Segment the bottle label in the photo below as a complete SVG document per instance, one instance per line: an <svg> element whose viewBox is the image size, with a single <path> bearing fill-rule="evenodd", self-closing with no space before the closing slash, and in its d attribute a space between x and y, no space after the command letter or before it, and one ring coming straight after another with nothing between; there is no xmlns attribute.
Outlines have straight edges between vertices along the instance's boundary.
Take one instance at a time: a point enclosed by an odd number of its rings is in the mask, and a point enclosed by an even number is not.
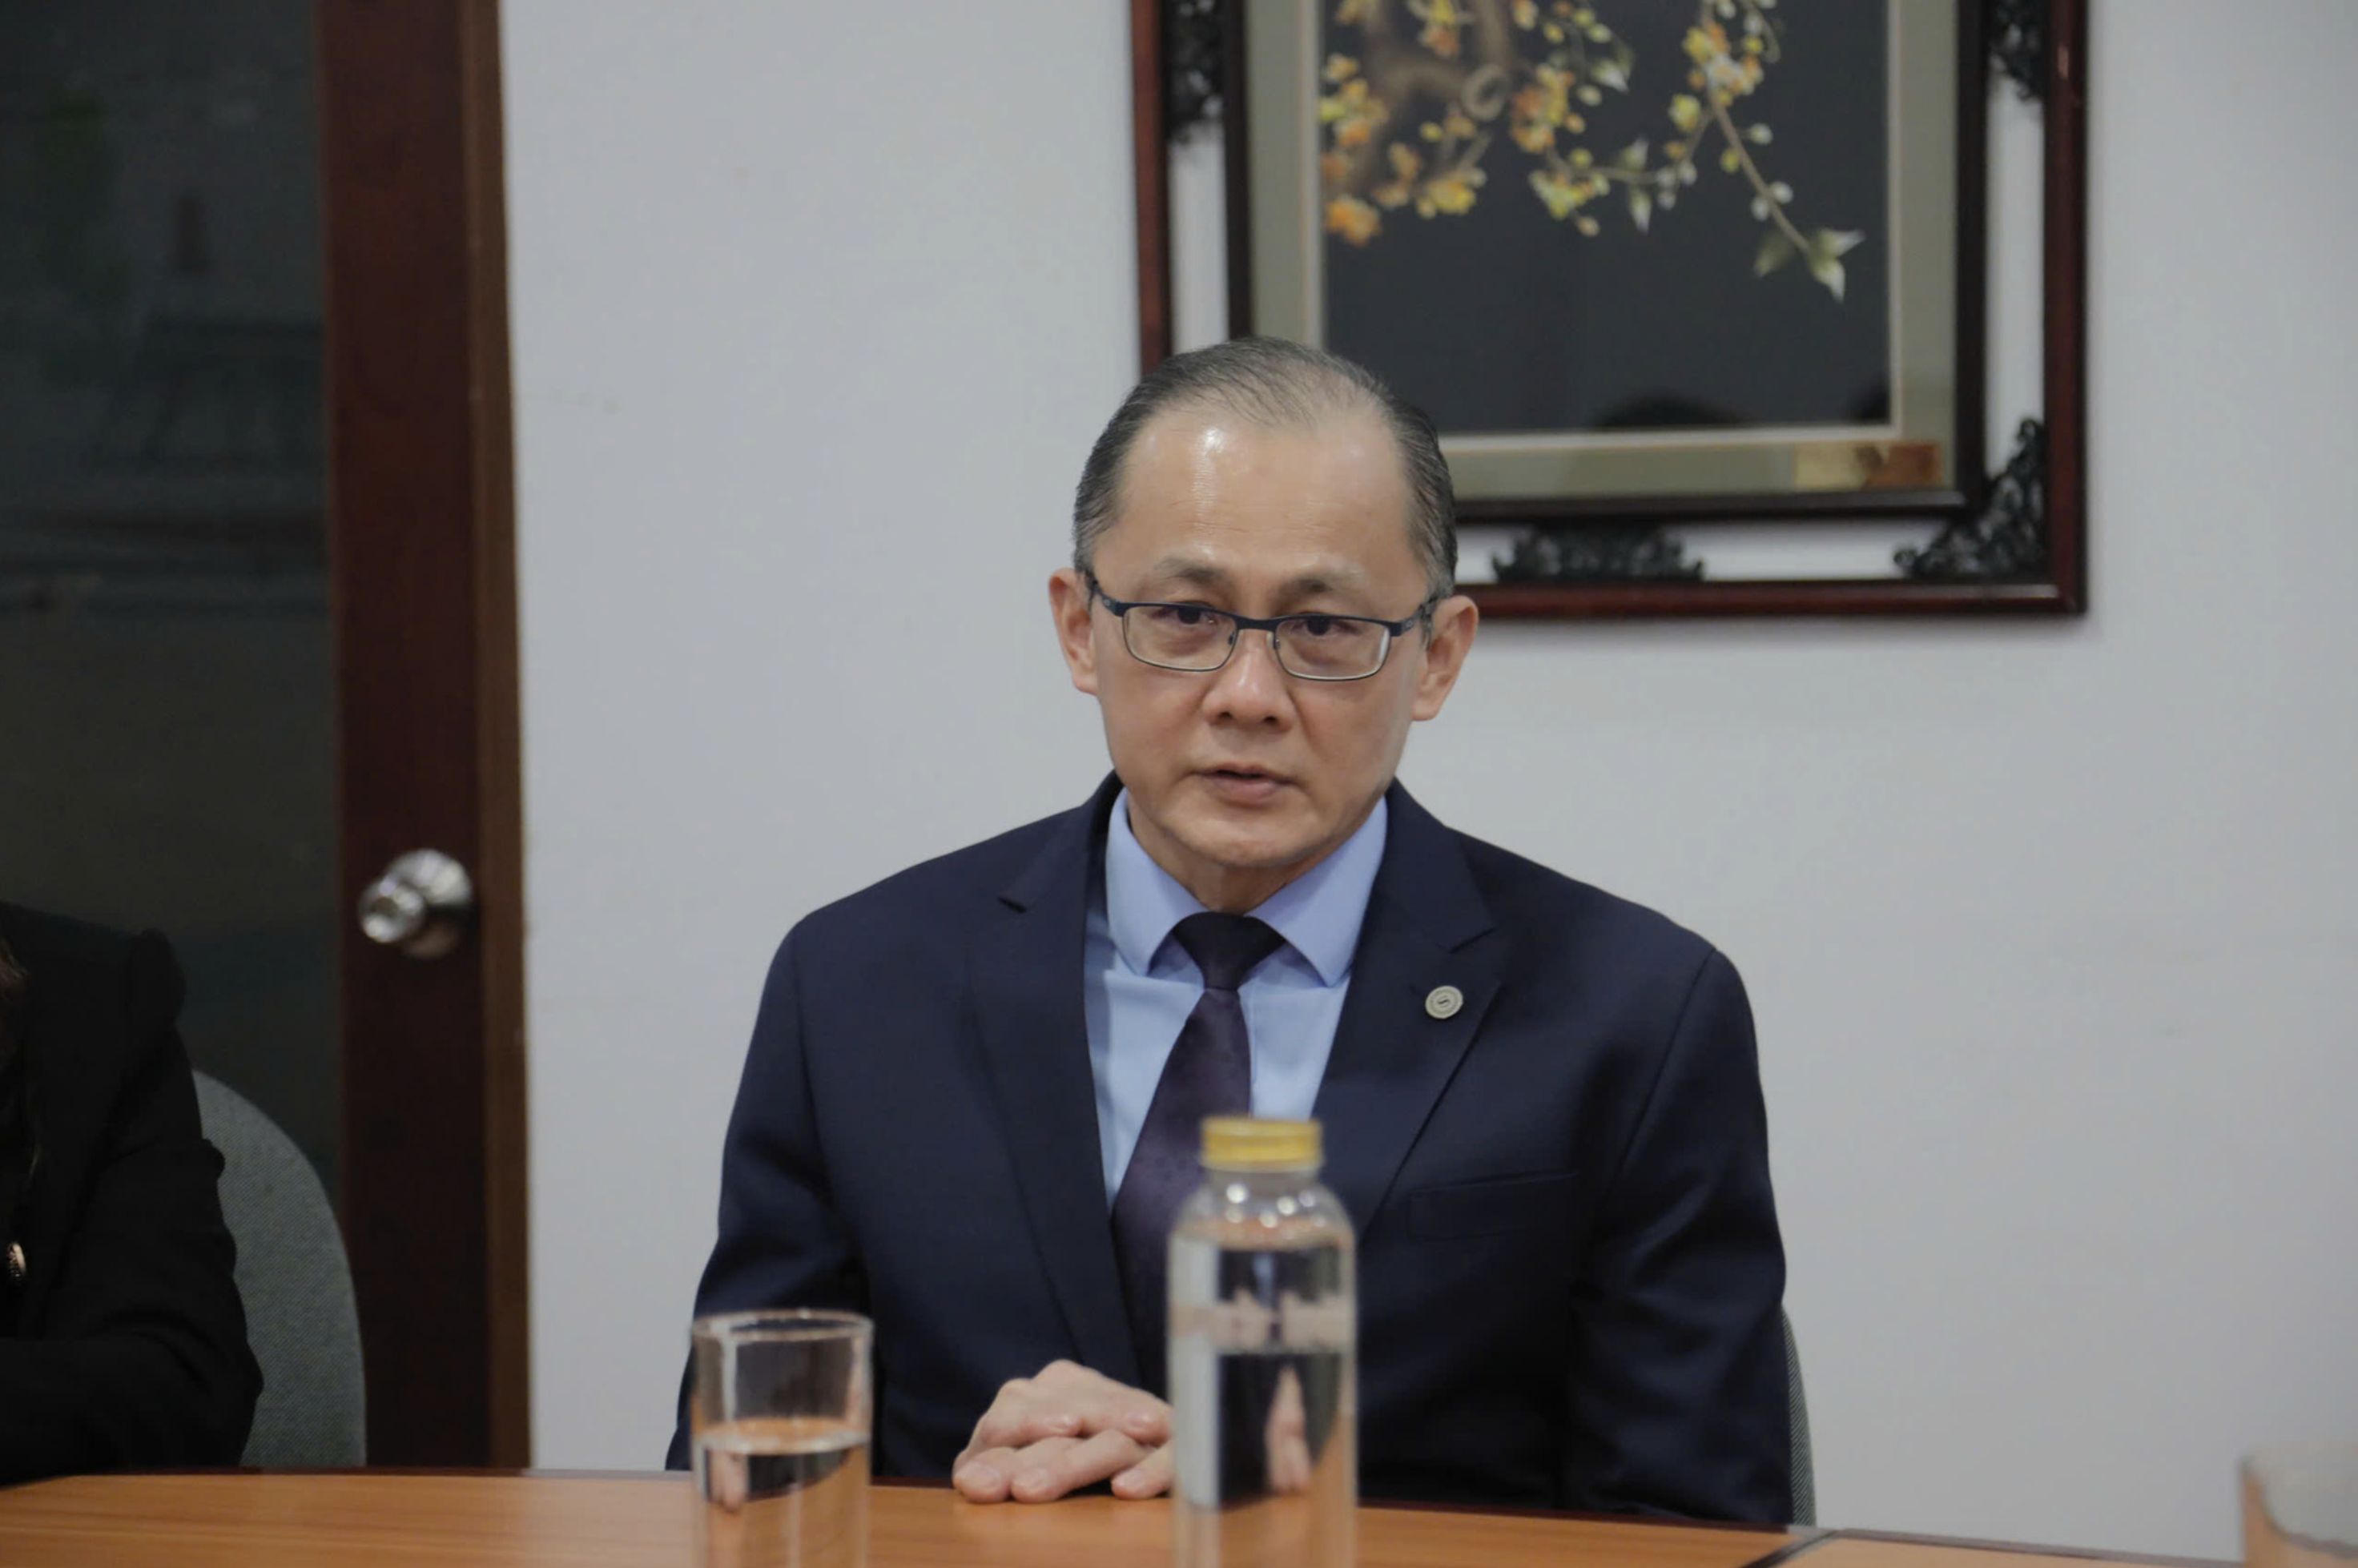
<svg viewBox="0 0 2358 1568"><path fill-rule="evenodd" d="M1292 1292L1281 1292L1275 1310L1240 1287L1228 1301L1173 1303L1170 1331L1174 1336L1199 1336L1215 1350L1249 1351L1270 1349L1325 1350L1348 1346L1353 1341L1353 1314L1348 1299L1337 1296L1309 1302Z"/></svg>

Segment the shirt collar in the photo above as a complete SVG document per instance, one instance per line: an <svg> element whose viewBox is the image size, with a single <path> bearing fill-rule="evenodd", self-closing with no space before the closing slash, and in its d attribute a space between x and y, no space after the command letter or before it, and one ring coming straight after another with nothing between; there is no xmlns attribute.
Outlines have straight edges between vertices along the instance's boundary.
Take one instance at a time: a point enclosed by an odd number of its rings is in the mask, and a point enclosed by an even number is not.
<svg viewBox="0 0 2358 1568"><path fill-rule="evenodd" d="M1334 851L1249 913L1271 925L1329 987L1347 975L1376 874L1382 861L1388 830L1388 803L1379 797L1367 819ZM1128 791L1116 797L1108 825L1106 854L1106 905L1109 928L1122 960L1134 973L1145 974L1177 923L1205 907L1142 849L1128 819Z"/></svg>

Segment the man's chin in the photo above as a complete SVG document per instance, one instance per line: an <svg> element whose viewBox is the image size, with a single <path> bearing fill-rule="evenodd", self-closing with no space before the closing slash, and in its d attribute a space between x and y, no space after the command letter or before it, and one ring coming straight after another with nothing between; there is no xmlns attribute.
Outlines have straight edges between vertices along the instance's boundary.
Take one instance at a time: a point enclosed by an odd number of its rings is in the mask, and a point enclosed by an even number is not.
<svg viewBox="0 0 2358 1568"><path fill-rule="evenodd" d="M1236 821L1226 813L1191 813L1186 820L1174 825L1173 838L1195 858L1225 871L1255 873L1283 871L1314 855L1318 847L1317 836L1303 824L1281 824L1266 820Z"/></svg>

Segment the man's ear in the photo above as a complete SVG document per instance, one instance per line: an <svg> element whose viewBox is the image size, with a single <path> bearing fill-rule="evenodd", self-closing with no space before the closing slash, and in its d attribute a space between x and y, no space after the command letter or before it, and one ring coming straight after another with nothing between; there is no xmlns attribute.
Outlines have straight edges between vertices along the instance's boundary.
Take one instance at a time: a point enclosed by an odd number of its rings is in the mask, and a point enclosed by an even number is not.
<svg viewBox="0 0 2358 1568"><path fill-rule="evenodd" d="M1434 607L1431 634L1425 639L1412 715L1419 721L1438 716L1458 676L1473 642L1479 617L1477 606L1466 596L1454 595Z"/></svg>
<svg viewBox="0 0 2358 1568"><path fill-rule="evenodd" d="M1048 583L1052 614L1060 646L1076 689L1094 696L1098 690L1091 594L1076 571L1070 567L1055 571Z"/></svg>

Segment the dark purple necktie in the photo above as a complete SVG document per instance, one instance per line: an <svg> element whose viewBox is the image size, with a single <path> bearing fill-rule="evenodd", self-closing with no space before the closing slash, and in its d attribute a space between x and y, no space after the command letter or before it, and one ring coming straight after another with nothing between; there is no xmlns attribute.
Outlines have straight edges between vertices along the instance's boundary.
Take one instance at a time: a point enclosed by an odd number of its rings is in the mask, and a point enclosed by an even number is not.
<svg viewBox="0 0 2358 1568"><path fill-rule="evenodd" d="M1199 1181L1200 1125L1207 1116L1250 1114L1251 1069L1249 1038L1238 989L1245 978L1284 942L1271 927L1253 917L1205 913L1179 921L1173 935L1204 976L1205 990L1184 1025L1164 1066L1114 1202L1111 1225L1144 1389L1160 1396L1164 1392L1167 1244L1174 1215Z"/></svg>

